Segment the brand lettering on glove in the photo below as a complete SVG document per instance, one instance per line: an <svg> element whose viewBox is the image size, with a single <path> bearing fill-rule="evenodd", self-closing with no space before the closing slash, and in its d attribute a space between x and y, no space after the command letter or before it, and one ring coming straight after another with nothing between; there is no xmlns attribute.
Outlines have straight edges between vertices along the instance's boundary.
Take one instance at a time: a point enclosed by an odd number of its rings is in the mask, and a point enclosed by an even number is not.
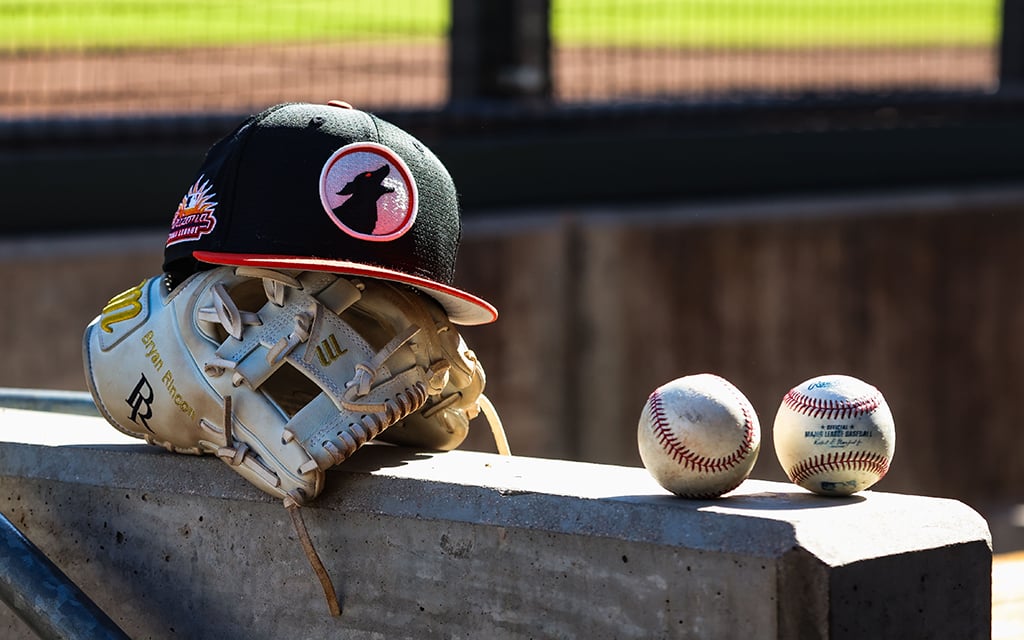
<svg viewBox="0 0 1024 640"><path fill-rule="evenodd" d="M335 335L332 332L327 338L320 342L316 349L317 356L321 364L325 367L327 367L343 355L349 351L341 348Z"/></svg>
<svg viewBox="0 0 1024 640"><path fill-rule="evenodd" d="M148 430L153 432L146 421L153 416L152 404L154 397L154 393L152 388L143 374L140 374L139 382L135 386L126 401L131 409L131 413L128 418L135 424L140 424ZM146 408L143 412L143 406Z"/></svg>
<svg viewBox="0 0 1024 640"><path fill-rule="evenodd" d="M113 333L112 325L119 322L135 318L142 311L141 299L142 291L145 281L138 285L121 293L111 299L101 312L100 328L107 333Z"/></svg>

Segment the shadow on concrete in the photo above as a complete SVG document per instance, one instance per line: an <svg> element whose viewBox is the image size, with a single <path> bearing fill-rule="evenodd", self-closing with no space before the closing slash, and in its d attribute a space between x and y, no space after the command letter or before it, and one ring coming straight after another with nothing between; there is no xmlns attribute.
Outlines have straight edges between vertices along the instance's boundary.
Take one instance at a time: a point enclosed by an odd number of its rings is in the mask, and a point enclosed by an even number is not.
<svg viewBox="0 0 1024 640"><path fill-rule="evenodd" d="M726 507L732 509L741 509L771 511L782 511L829 508L835 508L863 503L867 498L861 495L855 495L843 497L826 497L808 493L807 495L777 492L761 492L741 495L727 495L713 499L694 499L665 495L638 494L617 496L610 499L626 502L640 502L652 504L671 504L674 508L689 507L697 511L703 511L713 508Z"/></svg>
<svg viewBox="0 0 1024 640"><path fill-rule="evenodd" d="M810 493L800 494L773 492L762 492L760 493L750 494L728 497L724 499L729 507L737 507L756 510L780 510L834 508L853 505L864 502L867 498L865 496L856 494L842 497L827 497Z"/></svg>

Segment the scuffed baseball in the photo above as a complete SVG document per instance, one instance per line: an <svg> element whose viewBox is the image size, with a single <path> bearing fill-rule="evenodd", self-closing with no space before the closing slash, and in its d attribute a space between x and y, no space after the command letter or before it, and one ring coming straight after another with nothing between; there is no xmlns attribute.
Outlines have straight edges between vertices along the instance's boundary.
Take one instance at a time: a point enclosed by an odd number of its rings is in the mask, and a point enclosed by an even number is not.
<svg viewBox="0 0 1024 640"><path fill-rule="evenodd" d="M678 378L654 389L645 404L638 423L638 448L645 468L662 487L681 497L703 499L717 497L739 486L750 474L758 455L760 443L760 428L757 415L747 398L730 382L716 375L704 373Z"/></svg>
<svg viewBox="0 0 1024 640"><path fill-rule="evenodd" d="M896 433L892 413L881 392L873 386L855 377L835 374L814 377L793 388L784 396L775 419L773 436L776 454L783 469L793 483L820 495L843 496L868 489L887 474L894 454Z"/></svg>

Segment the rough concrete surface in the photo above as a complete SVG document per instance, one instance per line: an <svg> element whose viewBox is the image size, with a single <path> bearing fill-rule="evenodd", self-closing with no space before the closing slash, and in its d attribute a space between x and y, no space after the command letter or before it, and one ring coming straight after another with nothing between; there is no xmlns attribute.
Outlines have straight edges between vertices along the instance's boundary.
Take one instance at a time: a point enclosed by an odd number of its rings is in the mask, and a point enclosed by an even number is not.
<svg viewBox="0 0 1024 640"><path fill-rule="evenodd" d="M430 638L739 638L988 638L991 632L991 548L987 522L966 505L953 500L876 492L840 499L819 498L789 484L751 480L718 501L686 501L667 494L640 468L497 455L465 451L434 454L371 444L330 474L328 488L315 505L303 509L312 538L342 598L344 615L332 619L283 508L216 460L171 454L123 437L98 418L0 409L0 509L133 638ZM19 619L0 611L0 636L29 638Z"/></svg>

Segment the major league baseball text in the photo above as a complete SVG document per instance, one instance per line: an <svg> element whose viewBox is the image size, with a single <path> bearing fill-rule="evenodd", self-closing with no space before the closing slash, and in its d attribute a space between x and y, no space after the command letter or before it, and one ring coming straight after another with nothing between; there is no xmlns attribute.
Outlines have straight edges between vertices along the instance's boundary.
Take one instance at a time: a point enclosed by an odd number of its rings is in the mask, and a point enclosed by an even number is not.
<svg viewBox="0 0 1024 640"><path fill-rule="evenodd" d="M871 385L850 376L831 375L814 378L790 390L784 397L776 418L774 435L777 455L788 477L793 483L818 493L829 495L846 495L870 487L888 472L894 448L895 434L892 415L881 393Z"/></svg>
<svg viewBox="0 0 1024 640"><path fill-rule="evenodd" d="M638 432L638 442L642 460L650 473L664 488L682 497L702 498L715 497L735 488L748 476L756 460L760 439L759 422L751 405L738 389L726 380L712 374L699 374L676 379L651 392L642 412Z"/></svg>

